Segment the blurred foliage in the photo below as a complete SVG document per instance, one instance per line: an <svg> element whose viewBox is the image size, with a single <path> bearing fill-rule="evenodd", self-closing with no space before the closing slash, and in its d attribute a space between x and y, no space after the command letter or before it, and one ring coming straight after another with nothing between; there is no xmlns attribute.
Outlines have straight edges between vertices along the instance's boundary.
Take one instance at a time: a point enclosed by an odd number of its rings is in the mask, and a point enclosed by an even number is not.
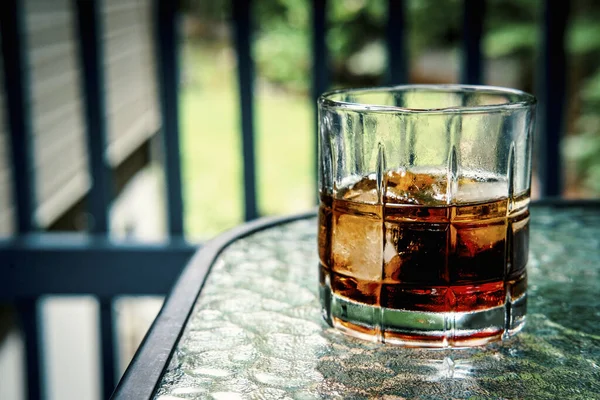
<svg viewBox="0 0 600 400"><path fill-rule="evenodd" d="M572 24L567 36L567 49L571 54L578 55L583 55L590 53L598 52L600 49L600 24L597 18L593 19L588 16L584 18L577 18ZM595 12L596 16L600 18L600 6Z"/></svg>
<svg viewBox="0 0 600 400"><path fill-rule="evenodd" d="M577 134L568 136L565 140L565 144L564 149L566 157L574 162L576 167L576 173L584 185L596 195L600 194L600 68L597 68L594 74L584 81L579 90L581 101L581 110L576 120L574 129ZM598 56L598 47L593 52Z"/></svg>
<svg viewBox="0 0 600 400"><path fill-rule="evenodd" d="M255 24L258 28L256 33L254 52L260 76L278 85L297 91L304 91L307 86L307 74L310 69L310 38L308 33L310 22L310 3L306 1L288 0L260 0L255 2Z"/></svg>
<svg viewBox="0 0 600 400"><path fill-rule="evenodd" d="M385 28L387 16L387 0L336 0L328 3L328 20L327 43L330 55L329 60L334 82L338 84L351 85L366 83L379 83L384 75L387 58L385 39ZM260 76L271 82L293 90L308 90L311 62L310 52L311 34L311 2L294 0L255 0L254 5L255 44L254 52ZM462 0L408 0L407 5L407 23L410 59L416 59L423 50L454 48L458 45L461 35ZM525 0L488 0L485 43L486 55L494 57L511 55L523 50L529 50L536 45L537 36L534 22L539 1ZM184 7L203 21L223 20L228 13L229 1L219 0L208 2L200 0L183 0Z"/></svg>
<svg viewBox="0 0 600 400"><path fill-rule="evenodd" d="M486 56L492 58L508 56L514 55L522 52L531 50L538 43L537 34L537 27L529 23L516 23L500 27L486 34L484 39L483 46Z"/></svg>
<svg viewBox="0 0 600 400"><path fill-rule="evenodd" d="M570 65L575 65L576 76L570 78L572 102L578 104L569 122L569 134L565 144L565 155L576 164L578 177L596 193L600 193L600 67L600 1L594 0L571 0L571 15L566 41ZM328 24L327 41L333 84L348 86L381 84L386 71L387 57L385 30L387 15L387 0L335 0L328 2ZM259 78L283 89L304 93L308 92L311 67L311 0L254 0L255 45L254 52ZM540 21L544 2L540 0L487 0L483 44L483 52L488 59L509 58L519 60L526 90L532 90L535 55L539 51ZM462 0L407 0L407 17L409 60L416 60L422 52L437 49L458 50L462 33ZM228 19L230 0L183 0L184 7L204 21Z"/></svg>
<svg viewBox="0 0 600 400"><path fill-rule="evenodd" d="M572 90L579 107L574 118L574 123L569 136L565 138L564 149L565 156L574 163L576 170L576 178L594 195L600 195L600 65L598 61L600 57L600 2L584 1L580 6L576 18L572 19L570 28L567 37L567 49L570 54L570 64L578 66L581 71L581 79Z"/></svg>

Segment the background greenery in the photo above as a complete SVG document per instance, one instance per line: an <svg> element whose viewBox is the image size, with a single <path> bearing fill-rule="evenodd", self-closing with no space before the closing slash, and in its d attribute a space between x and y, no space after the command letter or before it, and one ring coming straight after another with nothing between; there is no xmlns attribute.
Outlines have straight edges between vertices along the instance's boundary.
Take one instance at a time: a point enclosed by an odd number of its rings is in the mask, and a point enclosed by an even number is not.
<svg viewBox="0 0 600 400"><path fill-rule="evenodd" d="M186 189L187 229L192 236L210 236L242 221L241 150L235 59L232 47L229 1L185 0L186 13L182 92L181 102L183 135L182 149ZM308 96L311 72L310 44L311 38L310 22L311 2L307 0L255 0L253 7L254 26L253 51L257 69L256 120L259 203L261 214L279 214L295 212L312 207L315 191L315 181L312 163L314 159L314 108ZM600 10L600 2L592 0L571 1L571 12L566 43L569 58L567 135L563 146L567 167L567 196L597 196L600 192ZM357 86L381 84L385 79L387 61L385 35L387 0L335 0L328 2L328 43L333 86ZM456 66L460 49L462 0L408 0L407 5L408 47L412 82L456 82ZM513 85L535 93L535 68L543 2L539 0L488 0L483 45L487 66L509 60L513 68L505 74L516 76ZM419 62L435 52L442 54L441 62L424 72Z"/></svg>

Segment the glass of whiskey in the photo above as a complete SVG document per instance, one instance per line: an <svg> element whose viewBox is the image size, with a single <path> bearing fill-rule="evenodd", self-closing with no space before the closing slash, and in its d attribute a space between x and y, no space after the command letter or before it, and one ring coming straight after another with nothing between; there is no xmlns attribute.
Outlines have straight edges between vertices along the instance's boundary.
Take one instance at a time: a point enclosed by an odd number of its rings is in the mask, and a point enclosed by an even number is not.
<svg viewBox="0 0 600 400"><path fill-rule="evenodd" d="M422 347L458 347L475 346L511 336L525 326L526 302L532 143L536 101L532 95L517 90L485 86L449 85L406 85L386 88L340 90L323 94L319 99L319 191L320 199L318 236L320 296L323 316L330 325L350 335L372 341Z"/></svg>

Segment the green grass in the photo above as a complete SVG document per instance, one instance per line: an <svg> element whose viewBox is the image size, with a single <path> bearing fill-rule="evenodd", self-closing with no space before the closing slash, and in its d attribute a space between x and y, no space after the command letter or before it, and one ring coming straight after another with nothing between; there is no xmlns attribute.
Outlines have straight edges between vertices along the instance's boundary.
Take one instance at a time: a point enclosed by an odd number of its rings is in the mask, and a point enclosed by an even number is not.
<svg viewBox="0 0 600 400"><path fill-rule="evenodd" d="M184 79L180 97L182 139L181 143L186 231L190 238L207 238L241 223L243 219L243 190L242 155L237 88L234 57L228 50L188 44L184 49L183 75ZM265 215L288 214L310 209L314 197L315 179L313 174L314 146L313 107L307 98L258 89L257 83L255 110L255 140L257 167L257 188L260 214Z"/></svg>

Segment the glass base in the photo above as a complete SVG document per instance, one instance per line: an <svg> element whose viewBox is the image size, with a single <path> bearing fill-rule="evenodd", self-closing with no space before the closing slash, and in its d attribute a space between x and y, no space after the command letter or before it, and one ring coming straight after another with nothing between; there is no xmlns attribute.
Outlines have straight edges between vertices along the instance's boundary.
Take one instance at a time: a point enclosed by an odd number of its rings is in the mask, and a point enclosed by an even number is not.
<svg viewBox="0 0 600 400"><path fill-rule="evenodd" d="M322 285L320 294L323 318L333 327L348 335L373 342L389 343L403 346L443 348L448 347L472 347L507 338L521 330L524 326L526 314L526 293L517 299L508 299L503 306L469 312L429 312L400 310L374 306L356 302L334 294L328 285Z"/></svg>

